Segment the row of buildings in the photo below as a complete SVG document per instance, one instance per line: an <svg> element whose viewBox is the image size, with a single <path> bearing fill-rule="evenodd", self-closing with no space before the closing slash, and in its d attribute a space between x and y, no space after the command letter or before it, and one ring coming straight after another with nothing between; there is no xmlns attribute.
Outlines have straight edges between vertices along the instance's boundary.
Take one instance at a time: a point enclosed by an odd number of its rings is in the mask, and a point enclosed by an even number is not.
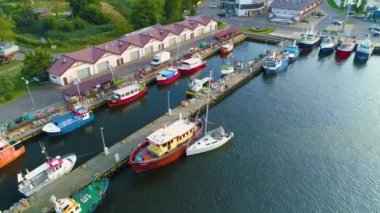
<svg viewBox="0 0 380 213"><path fill-rule="evenodd" d="M96 74L108 71L112 67L116 67L129 62L135 61L143 57L148 56L172 46L178 45L182 42L195 38L207 33L217 30L217 22L212 18L205 16L192 16L183 21L168 25L162 26L153 26L140 31L129 34L121 38L102 44L84 49L74 52L61 55L48 70L50 80L55 83L63 86L72 83L78 79L83 79Z"/></svg>
<svg viewBox="0 0 380 213"><path fill-rule="evenodd" d="M305 18L312 12L318 9L322 4L324 0L220 0L220 7L230 10L232 10L234 15L239 16L254 16L264 12L269 12L269 19L274 22L278 22L285 23L289 24L297 22Z"/></svg>

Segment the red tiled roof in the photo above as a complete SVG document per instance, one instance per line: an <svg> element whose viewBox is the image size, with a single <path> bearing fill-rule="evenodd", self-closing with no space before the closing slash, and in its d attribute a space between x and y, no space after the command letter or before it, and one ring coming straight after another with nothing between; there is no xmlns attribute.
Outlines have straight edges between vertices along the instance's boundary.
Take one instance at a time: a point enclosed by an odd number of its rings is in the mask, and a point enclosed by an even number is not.
<svg viewBox="0 0 380 213"><path fill-rule="evenodd" d="M104 50L108 52L120 55L130 46L130 44L122 40L118 39L96 46L96 47Z"/></svg>
<svg viewBox="0 0 380 213"><path fill-rule="evenodd" d="M205 26L210 23L211 20L216 21L210 17L204 16L199 15L201 16L196 16L188 17L188 20L198 21L199 22Z"/></svg>
<svg viewBox="0 0 380 213"><path fill-rule="evenodd" d="M71 58L64 55L61 55L59 59L48 69L48 73L52 74L56 76L60 76L76 62L76 60Z"/></svg>
<svg viewBox="0 0 380 213"><path fill-rule="evenodd" d="M170 31L163 28L155 28L151 30L148 30L148 31L141 33L143 34L154 38L158 40L162 41L167 37L169 33L171 33Z"/></svg>
<svg viewBox="0 0 380 213"><path fill-rule="evenodd" d="M143 47L150 41L152 37L142 34L132 34L134 35L129 35L120 39L121 40L131 44L135 46L142 47Z"/></svg>
<svg viewBox="0 0 380 213"><path fill-rule="evenodd" d="M84 49L75 52L64 54L67 56L77 60L80 61L94 64L96 61L104 55L106 51L103 49L102 49L95 47L91 47Z"/></svg>
<svg viewBox="0 0 380 213"><path fill-rule="evenodd" d="M192 20L188 19L190 20L185 20L177 23L178 25L182 25L192 30L193 30L197 27L198 27L199 24L203 25L200 21L194 20Z"/></svg>
<svg viewBox="0 0 380 213"><path fill-rule="evenodd" d="M180 35L186 28L186 26L177 24L169 24L171 25L166 25L159 28L167 30L173 33L173 34Z"/></svg>

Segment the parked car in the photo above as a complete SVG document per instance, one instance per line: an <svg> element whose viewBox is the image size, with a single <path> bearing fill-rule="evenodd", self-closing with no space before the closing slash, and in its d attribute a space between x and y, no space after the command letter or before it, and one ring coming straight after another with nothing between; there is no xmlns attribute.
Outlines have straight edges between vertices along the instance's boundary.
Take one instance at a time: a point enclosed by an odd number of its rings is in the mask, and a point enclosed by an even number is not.
<svg viewBox="0 0 380 213"><path fill-rule="evenodd" d="M220 17L228 18L229 16L229 14L225 12L221 12L221 13L216 14Z"/></svg>
<svg viewBox="0 0 380 213"><path fill-rule="evenodd" d="M376 30L372 29L374 30L371 30L372 35L376 37L379 36L380 36L380 31Z"/></svg>
<svg viewBox="0 0 380 213"><path fill-rule="evenodd" d="M380 31L380 26L376 25L374 25L370 27L369 30L372 31L373 30Z"/></svg>
<svg viewBox="0 0 380 213"><path fill-rule="evenodd" d="M332 24L337 25L342 25L344 22L341 20L339 19L337 19L333 21L332 20Z"/></svg>
<svg viewBox="0 0 380 213"><path fill-rule="evenodd" d="M317 17L321 17L326 15L325 14L319 11L317 13L316 11L313 15Z"/></svg>

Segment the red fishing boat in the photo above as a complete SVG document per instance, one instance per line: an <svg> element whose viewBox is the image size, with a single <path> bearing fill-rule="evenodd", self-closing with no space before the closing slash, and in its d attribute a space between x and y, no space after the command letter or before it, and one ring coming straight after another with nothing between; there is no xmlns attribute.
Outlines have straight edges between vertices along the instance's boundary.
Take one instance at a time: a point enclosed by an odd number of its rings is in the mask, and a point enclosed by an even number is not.
<svg viewBox="0 0 380 213"><path fill-rule="evenodd" d="M25 153L25 147L20 144L22 142L15 143L13 144L2 138L0 138L0 168L2 168L9 164Z"/></svg>
<svg viewBox="0 0 380 213"><path fill-rule="evenodd" d="M147 93L148 89L144 84L138 83L136 82L135 84L124 87L113 91L112 94L111 98L107 100L108 107L112 107L130 102L135 100L139 98Z"/></svg>
<svg viewBox="0 0 380 213"><path fill-rule="evenodd" d="M178 70L182 72L184 74L190 74L195 72L199 70L200 69L204 68L206 65L206 61L203 60L199 57L194 57L192 58L191 58L181 61L181 64L178 68Z"/></svg>
<svg viewBox="0 0 380 213"><path fill-rule="evenodd" d="M168 126L163 127L152 133L140 144L135 148L130 156L129 163L133 171L139 173L160 168L173 162L185 155L187 146L190 145L199 139L203 133L203 124L201 119L194 120L182 119L180 115L180 119L176 121Z"/></svg>
<svg viewBox="0 0 380 213"><path fill-rule="evenodd" d="M228 43L223 45L222 45L219 50L220 52L220 54L225 55L226 55L232 52L234 47L233 48L233 43Z"/></svg>
<svg viewBox="0 0 380 213"><path fill-rule="evenodd" d="M350 56L354 49L356 44L351 40L349 39L345 39L347 40L342 41L341 45L340 43L336 50L336 56L340 58L346 58Z"/></svg>
<svg viewBox="0 0 380 213"><path fill-rule="evenodd" d="M180 77L180 73L179 73L178 69L170 67L170 68L163 70L158 73L157 72L156 78L157 84L167 84L171 83L175 81Z"/></svg>

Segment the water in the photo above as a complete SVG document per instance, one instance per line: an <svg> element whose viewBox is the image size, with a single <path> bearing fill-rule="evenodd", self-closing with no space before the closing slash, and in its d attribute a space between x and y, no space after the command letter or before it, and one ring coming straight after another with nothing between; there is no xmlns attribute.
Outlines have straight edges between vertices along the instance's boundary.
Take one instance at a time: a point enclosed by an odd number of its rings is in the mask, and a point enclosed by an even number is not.
<svg viewBox="0 0 380 213"><path fill-rule="evenodd" d="M235 136L228 144L214 151L190 157L185 157L162 169L135 176L129 167L111 179L109 191L102 205L98 208L98 212L142 212L146 211L165 212L266 212L373 212L380 211L380 165L380 146L378 142L380 94L380 73L374 69L380 65L380 57L373 57L364 65L353 65L353 54L348 60L338 62L331 56L320 59L315 51L301 57L284 72L273 76L259 76L250 82L224 101L210 110L209 120L234 132ZM170 99L172 107L177 106L183 100L187 79L182 79L174 85L164 88L155 86L150 87L149 95L134 104L114 109L102 108L95 112L96 120L88 127L62 137L52 138L41 136L31 140L26 144L27 154L0 172L0 208L6 208L22 196L17 192L16 174L20 169L33 168L42 163L38 141L44 141L51 156L75 151L78 155L86 155L78 159L78 166L102 150L99 127L103 126L107 145L115 143L166 112L167 108L167 91L171 90ZM266 45L247 42L237 46L234 57L247 61L265 50ZM221 62L219 55L208 59L208 68L213 68L216 76ZM203 71L199 76L207 76L209 72Z"/></svg>

